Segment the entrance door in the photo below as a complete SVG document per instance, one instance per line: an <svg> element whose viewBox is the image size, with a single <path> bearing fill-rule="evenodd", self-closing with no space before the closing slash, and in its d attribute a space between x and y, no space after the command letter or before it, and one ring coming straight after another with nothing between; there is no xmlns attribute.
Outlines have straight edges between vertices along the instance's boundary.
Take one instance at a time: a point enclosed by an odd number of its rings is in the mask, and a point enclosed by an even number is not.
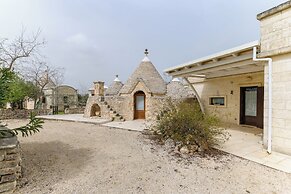
<svg viewBox="0 0 291 194"><path fill-rule="evenodd" d="M264 98L263 87L242 87L241 90L241 95L240 118L240 124L243 124L255 126L261 128L263 128L263 108Z"/></svg>
<svg viewBox="0 0 291 194"><path fill-rule="evenodd" d="M145 96L144 92L140 91L139 91L135 93L134 98L134 119L145 119Z"/></svg>

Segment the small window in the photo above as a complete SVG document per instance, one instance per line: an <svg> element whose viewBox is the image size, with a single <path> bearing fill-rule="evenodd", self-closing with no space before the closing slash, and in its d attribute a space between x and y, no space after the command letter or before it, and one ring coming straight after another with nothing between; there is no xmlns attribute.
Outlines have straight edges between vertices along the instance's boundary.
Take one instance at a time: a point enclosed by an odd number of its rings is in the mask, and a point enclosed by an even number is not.
<svg viewBox="0 0 291 194"><path fill-rule="evenodd" d="M68 96L64 96L63 99L64 103L68 103Z"/></svg>
<svg viewBox="0 0 291 194"><path fill-rule="evenodd" d="M44 97L42 97L42 103L46 103L46 98Z"/></svg>
<svg viewBox="0 0 291 194"><path fill-rule="evenodd" d="M210 105L221 106L225 106L225 97L223 96L220 96L216 97L210 97L209 102Z"/></svg>

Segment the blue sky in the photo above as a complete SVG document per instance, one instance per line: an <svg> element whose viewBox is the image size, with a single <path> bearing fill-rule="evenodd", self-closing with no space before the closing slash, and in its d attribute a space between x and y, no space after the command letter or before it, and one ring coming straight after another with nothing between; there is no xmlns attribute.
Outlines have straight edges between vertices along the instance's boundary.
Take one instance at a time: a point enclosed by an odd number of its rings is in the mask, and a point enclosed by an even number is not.
<svg viewBox="0 0 291 194"><path fill-rule="evenodd" d="M143 52L146 47L150 52L149 57L162 75L164 69L207 55L226 49L259 39L259 23L256 19L257 14L286 1L280 0L217 0L200 1L186 0L149 0L145 1L133 0L16 0L0 0L0 21L1 25L0 38L13 38L19 34L23 26L26 28L27 33L34 32L39 28L43 31L41 35L47 40L46 46L42 51L51 65L65 68L65 75L64 84L72 85L81 91L85 91L91 86L93 81L104 80L108 86L113 80L116 73L124 83L128 77L138 65L144 56Z"/></svg>

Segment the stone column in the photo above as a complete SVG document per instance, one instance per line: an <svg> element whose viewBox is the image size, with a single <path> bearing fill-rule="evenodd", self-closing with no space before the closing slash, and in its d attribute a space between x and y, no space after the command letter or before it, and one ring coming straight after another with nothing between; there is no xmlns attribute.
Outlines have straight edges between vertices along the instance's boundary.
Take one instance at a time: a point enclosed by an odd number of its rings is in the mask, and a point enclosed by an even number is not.
<svg viewBox="0 0 291 194"><path fill-rule="evenodd" d="M100 81L96 81L95 83L94 81L94 95L97 96L104 96L104 82Z"/></svg>
<svg viewBox="0 0 291 194"><path fill-rule="evenodd" d="M21 164L20 151L19 144L15 135L14 137L8 138L4 138L0 139L0 193L11 193L16 189L17 181L21 175L21 169L20 162Z"/></svg>

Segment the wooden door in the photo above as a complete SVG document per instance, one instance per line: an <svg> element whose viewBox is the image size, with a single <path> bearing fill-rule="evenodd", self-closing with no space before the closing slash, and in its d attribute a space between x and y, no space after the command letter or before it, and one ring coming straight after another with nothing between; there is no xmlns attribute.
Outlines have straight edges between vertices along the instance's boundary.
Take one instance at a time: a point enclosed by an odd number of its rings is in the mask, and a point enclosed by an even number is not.
<svg viewBox="0 0 291 194"><path fill-rule="evenodd" d="M145 119L145 105L146 97L144 93L145 92L139 91L135 93L134 98L134 119Z"/></svg>
<svg viewBox="0 0 291 194"><path fill-rule="evenodd" d="M262 128L263 130L263 126L264 112L264 87L258 87L257 90L257 126L258 128Z"/></svg>
<svg viewBox="0 0 291 194"><path fill-rule="evenodd" d="M263 87L259 87L253 86L255 87L242 87L241 90L240 100L241 104L240 109L240 124L243 124L255 126L261 128L263 128L263 108L264 98Z"/></svg>

